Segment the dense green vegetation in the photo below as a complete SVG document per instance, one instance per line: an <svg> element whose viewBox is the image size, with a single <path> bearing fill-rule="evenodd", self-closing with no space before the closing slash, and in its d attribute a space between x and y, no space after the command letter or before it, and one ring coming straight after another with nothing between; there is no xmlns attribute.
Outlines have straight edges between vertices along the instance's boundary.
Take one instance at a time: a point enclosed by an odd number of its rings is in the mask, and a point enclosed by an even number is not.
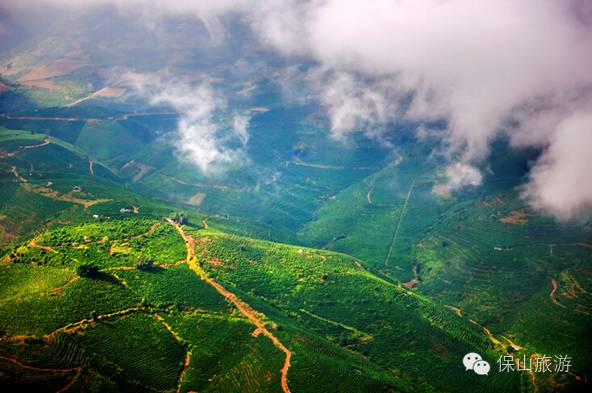
<svg viewBox="0 0 592 393"><path fill-rule="evenodd" d="M264 302L275 309L289 312L290 322L310 328L337 344L360 353L385 368L400 368L400 373L409 379L427 364L431 364L429 375L422 383L443 389L466 378L464 370L459 370L458 375L451 369L445 360L460 356L470 348L476 348L494 358L493 346L478 328L418 295L371 273L353 258L337 254L233 237L218 232L199 231L204 249L199 255L206 269L221 281L241 291L245 297ZM493 382L492 387L513 383L510 379L503 382ZM435 352L435 341L441 343Z"/></svg>
<svg viewBox="0 0 592 393"><path fill-rule="evenodd" d="M592 314L592 222L559 223L530 208L519 194L531 161L541 152L508 148L507 140L494 142L482 186L442 196L433 190L443 179L443 164L431 148L438 142L427 137L419 143L411 131L418 125L400 121L387 126L393 129L381 142L358 133L343 143L333 139L317 104L285 97L286 90L273 80L283 60L272 59L262 75L234 74L220 59L259 59L257 47L245 53L239 45L211 49L216 53L194 50L196 34L182 36L177 25L167 23L159 32L137 36L124 30L116 17L90 21L106 34L102 42L80 43L88 26L78 21L69 26L72 35L50 33L35 45L0 59L10 72L0 77L0 149L0 385L8 390L137 391L279 392L284 354L228 299L188 265L186 243L166 218L178 223L195 239L199 266L212 278L258 312L266 327L293 353L287 381L293 392L489 392L587 391L590 378ZM131 67L149 77L169 73L207 75L228 98L229 112L250 113L249 142L244 149L245 160L230 163L223 173L204 174L183 156L175 143L178 114L171 107L150 105L124 88L112 96L92 95L104 88L120 88L103 76ZM503 354L522 356L568 354L572 359L571 373L533 376L527 373L499 374L495 362ZM29 72L44 70L48 52L52 61L67 59L65 70L35 86L18 81ZM465 371L461 363L463 354L477 350L492 364L492 374L484 379ZM222 131L233 126L230 114L216 114L214 121ZM151 43L147 49L129 43L137 40ZM297 97L298 85L289 88Z"/></svg>
<svg viewBox="0 0 592 393"><path fill-rule="evenodd" d="M85 368L83 374L35 374L34 378L56 384L74 379L106 388L120 386L162 389L176 376L184 390L236 391L239 386L252 391L277 390L282 354L263 336L250 343L250 324L209 285L197 279L185 263L185 243L164 217L192 226L201 263L211 275L273 321L278 334L295 353L289 379L298 391L319 391L308 383L311 378L325 388L339 380L352 391L425 390L445 390L468 381L463 368L450 368L462 354L477 348L493 363L500 354L513 351L510 342L523 348L516 355L567 353L574 358L574 371L583 377L588 364L586 337L590 326L587 233L580 224L562 228L529 210L511 188L517 180L490 178L482 190L445 198L431 192L439 173L419 150L385 160L382 170L372 169L372 162L356 156L348 163L335 161L347 158L341 152L325 162L318 159L312 145L300 144L294 159L279 183L255 189L241 169L228 179L236 189L206 183L200 178L181 180L164 173L192 173L176 165L160 170L136 168L122 171L138 192L153 192L149 185L189 198L203 191L197 206L180 199L181 212L128 190L117 173L119 164L89 156L83 150L53 136L45 146L46 134L4 130L0 137L2 151L9 154L0 167L4 174L2 213L3 254L8 265L1 272L4 294L2 333L11 336L45 335L76 321L89 320L83 330L109 322L98 317L123 310L122 319L145 315L126 328L130 335L153 332L157 312L181 339L178 345L186 352L193 351L195 358L179 380L179 357L174 346L158 381L145 377L142 370L133 370L132 377L121 374L126 359L104 357L111 351L92 347L93 342L116 340L99 329L96 338L80 341L76 332L55 334L47 345L27 338L28 345L52 359L67 357L71 366ZM509 391L532 386L516 375L492 377L482 391ZM218 229L239 234L279 239L352 254L355 258L300 246L285 246L226 234ZM223 357L223 343L236 336L244 337L231 357ZM338 177L347 165L360 165L359 178ZM518 168L521 159L500 157L497 165ZM296 180L311 177L328 188L317 189ZM187 332L187 320L206 329L199 334ZM552 278L558 285L555 304L550 298ZM169 333L165 328L153 341L164 343ZM30 379L11 364L14 378ZM301 135L316 136L319 131L303 129ZM198 354L205 344L220 348ZM488 328L494 336L492 341L477 324ZM573 378L555 382L575 387ZM444 305L460 309L460 318ZM206 337L205 332L216 332L219 338ZM82 203L94 200L103 200L87 207ZM201 231L202 219L211 229ZM410 290L398 282L409 282ZM93 174L88 160L93 159Z"/></svg>
<svg viewBox="0 0 592 393"><path fill-rule="evenodd" d="M116 263L108 251L127 237L146 237L146 246L153 241L157 244L163 235L171 245L181 238L171 225L157 221L158 226L149 225L145 220L127 220L66 226L47 232L33 243L28 242L17 246L0 267L1 298L0 313L0 328L4 337L0 342L0 350L48 373L59 374L66 369L79 371L66 374L72 383L84 378L102 386L104 377L116 386L133 389L168 390L179 384L183 391L195 389L210 391L279 391L279 366L282 362L282 355L264 335L250 336L255 327L224 300L211 285L199 279L186 265L166 260L170 250L166 248L155 248L153 268L147 271L141 271L133 260L123 259ZM344 391L338 386L375 386L379 391L388 385L412 387L397 376L390 375L379 366L340 347L333 339L304 325L299 327L286 312L271 311L282 323L273 328L291 343L294 339L295 353L310 353L294 361L295 372L288 380L296 386L310 386L311 378L318 378L318 383L333 383L335 391ZM80 245L104 241L104 247L94 250L96 254L87 259L77 255ZM327 359L329 352L314 354L321 346L335 353L338 359ZM354 363L357 371L342 380L340 374L349 368ZM317 368L321 359L325 371L320 374L303 372ZM264 305L257 301L254 307L275 308L273 301ZM43 259L44 253L55 254L60 258ZM22 350L22 345L29 349L24 360ZM157 228L172 228L157 235ZM20 349L14 348L14 342L22 342ZM61 375L55 383L63 382L65 377ZM285 246L274 246L281 251Z"/></svg>

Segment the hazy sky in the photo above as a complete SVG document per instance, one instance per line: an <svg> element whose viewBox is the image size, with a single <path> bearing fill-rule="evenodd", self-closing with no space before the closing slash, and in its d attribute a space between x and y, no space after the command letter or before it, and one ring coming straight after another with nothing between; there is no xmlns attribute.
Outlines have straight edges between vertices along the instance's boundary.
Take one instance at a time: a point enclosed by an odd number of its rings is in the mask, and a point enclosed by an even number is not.
<svg viewBox="0 0 592 393"><path fill-rule="evenodd" d="M448 126L445 135L445 150L452 162L446 172L450 180L443 190L479 184L481 176L474 166L486 161L491 140L500 135L508 135L515 146L540 146L545 152L534 165L522 193L533 206L551 213L559 219L581 218L589 215L592 208L592 23L592 0L497 0L488 2L469 0L328 0L319 1L267 0L164 1L148 0L17 0L6 3L9 7L30 7L41 4L69 9L86 10L98 5L113 4L132 17L141 8L143 17L154 20L163 15L196 15L215 33L220 27L216 18L227 13L241 14L259 41L283 55L308 58L315 64L308 77L317 82L319 99L328 110L333 138L343 139L353 132L365 132L376 137L385 131L384 123L401 118L420 121L446 119Z"/></svg>

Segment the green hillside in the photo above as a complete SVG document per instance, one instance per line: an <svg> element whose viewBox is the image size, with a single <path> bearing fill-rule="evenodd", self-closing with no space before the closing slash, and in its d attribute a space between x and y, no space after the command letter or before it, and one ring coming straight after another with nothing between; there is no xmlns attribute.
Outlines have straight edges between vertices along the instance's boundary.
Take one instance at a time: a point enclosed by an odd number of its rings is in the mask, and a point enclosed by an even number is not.
<svg viewBox="0 0 592 393"><path fill-rule="evenodd" d="M466 378L463 367L450 368L449 361L476 347L492 358L499 352L481 330L438 305L371 273L351 256L235 237L213 229L185 229L194 238L199 272L187 259L185 242L172 224L165 222L134 219L66 226L45 232L33 240L14 247L0 264L2 337L0 348L11 381L24 381L35 386L35 381L53 380L55 384L88 384L98 389L167 390L179 386L182 391L279 391L282 354L234 302L229 302L199 271L204 271L256 313L265 326L293 355L287 378L292 391L322 390L327 391L381 391L448 390L446 386ZM519 381L493 377L483 387L484 391L507 390ZM79 270L90 262L98 270L88 276ZM363 300L356 295L361 291L371 294ZM334 296L336 287L340 287L340 296ZM148 268L139 263L149 259ZM425 363L432 365L424 375Z"/></svg>
<svg viewBox="0 0 592 393"><path fill-rule="evenodd" d="M141 1L107 0L78 2L0 0L0 392L76 392L487 393L592 392L592 175L589 149L592 90L585 54L592 53L592 7L579 0L552 2L382 1ZM492 367L486 376L466 368L462 358L475 351ZM569 360L567 369L552 369L560 355ZM502 370L502 360L515 371Z"/></svg>
<svg viewBox="0 0 592 393"><path fill-rule="evenodd" d="M109 169L99 161L95 160L82 150L58 138L32 132L0 129L0 180L2 184L0 191L0 246L4 246L20 239L31 235L44 227L91 220L95 214L103 219L119 218L138 213L145 216L160 216L171 210L167 207L126 189L120 179ZM121 214L120 209L129 209Z"/></svg>
<svg viewBox="0 0 592 393"><path fill-rule="evenodd" d="M313 375L321 386L335 380L350 380L354 390L448 391L468 379L464 369L450 366L470 350L486 354L492 364L502 354L515 352L519 355L570 353L574 360L574 375L584 379L589 361L585 347L573 337L585 337L589 329L587 247L589 236L585 226L575 225L567 230L527 209L512 188L517 179L500 179L492 175L481 191L444 199L431 191L438 180L437 168L418 151L395 157L376 173L331 186L342 191L324 200L331 188L320 190L317 201L294 196L292 207L315 218L305 223L300 218L267 222L269 229L257 229L257 212L265 211L291 192L282 186L271 194L260 189L249 196L239 187L248 187L241 168L223 187L180 180L163 173L192 173L180 163L156 171L139 159L120 166L134 152L112 150L113 137L99 137L92 145L77 147L55 137L24 131L3 130L1 140L4 177L2 215L7 283L37 285L35 277L57 277L43 289L34 292L47 294L76 277L76 268L89 262L101 268L100 280L75 280L71 296L104 297L103 308L76 303L68 298L38 302L21 292L27 309L40 311L34 319L23 318L21 308L7 308L7 337L26 336L28 345L44 336L36 349L55 362L52 331L88 318L120 311L126 337L158 325L160 317L180 330L196 318L210 327L194 310L202 308L224 322L225 337L235 337L234 329L250 324L210 286L188 287L186 282L202 283L184 262L185 245L172 226L160 220L174 209L128 189L150 194L149 184L176 195L180 207L189 210L192 223L210 227L189 231L197 240L197 257L207 273L265 316L295 354L289 382L305 392ZM114 387L169 389L160 383L180 372L171 357L168 374L151 383L139 368L130 376L121 374L125 358L99 360L114 350L82 346L115 339L91 327L88 332L98 332L97 340L65 336L56 341L74 350L67 375L37 375L34 379L64 383L79 368L87 367L84 382ZM231 392L255 382L245 382L246 375L268 373L270 377L250 388L254 391L276 389L281 378L277 368L255 368L247 359L220 359L221 353L212 350L199 368L190 367L175 382L186 390L218 390L227 383ZM530 390L532 384L517 376L497 375L489 378L482 391ZM275 237L349 254L356 257L298 246L288 246L227 234L228 231L252 236ZM282 355L266 340L250 357L258 364L273 355L281 366ZM541 376L536 388L552 383L578 388L573 377ZM316 167L294 166L314 171L318 179L335 174L332 165L319 163ZM144 258L155 262L157 274L148 274L133 267ZM12 362L10 380L30 382ZM181 339L181 352L187 353L194 345L172 328ZM519 157L499 160L499 165L520 166ZM153 154L151 143L140 142L139 154ZM61 316L54 320L41 317L48 306ZM200 205L191 205L189 198L203 191ZM290 206L277 205L280 215L290 214ZM207 347L211 341L198 334L193 337ZM222 385L216 385L206 374L213 371ZM78 283L90 282L97 288L78 287ZM239 318L240 322L227 322L228 307L232 318ZM92 352L93 362L77 351ZM320 355L317 348L323 347L330 355ZM164 333L154 331L156 343ZM16 278L33 273L31 280ZM101 125L92 132L102 133Z"/></svg>

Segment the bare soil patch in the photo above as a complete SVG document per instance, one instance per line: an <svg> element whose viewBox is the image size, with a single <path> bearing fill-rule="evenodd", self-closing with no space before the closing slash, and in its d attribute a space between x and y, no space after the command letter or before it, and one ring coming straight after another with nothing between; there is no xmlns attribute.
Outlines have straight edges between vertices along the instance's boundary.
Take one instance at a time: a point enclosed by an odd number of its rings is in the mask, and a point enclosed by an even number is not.
<svg viewBox="0 0 592 393"><path fill-rule="evenodd" d="M196 206L197 206L201 205L207 194L202 192L198 192L189 199L189 204Z"/></svg>
<svg viewBox="0 0 592 393"><path fill-rule="evenodd" d="M501 222L505 224L522 225L527 223L528 219L524 210L522 209L514 211L509 215L500 219L500 223Z"/></svg>

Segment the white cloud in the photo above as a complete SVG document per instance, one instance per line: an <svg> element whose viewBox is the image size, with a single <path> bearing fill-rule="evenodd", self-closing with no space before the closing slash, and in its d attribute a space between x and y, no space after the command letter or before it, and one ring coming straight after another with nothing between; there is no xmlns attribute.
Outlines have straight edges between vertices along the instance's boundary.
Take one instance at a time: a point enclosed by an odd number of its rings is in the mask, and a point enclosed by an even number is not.
<svg viewBox="0 0 592 393"><path fill-rule="evenodd" d="M558 125L557 130L552 136L548 147L532 169L529 182L523 189L523 195L530 200L535 208L549 212L556 217L562 220L572 219L581 220L589 219L592 211L592 183L591 179L592 163L592 113L580 113L572 114Z"/></svg>
<svg viewBox="0 0 592 393"><path fill-rule="evenodd" d="M383 125L397 118L420 120L444 119L449 126L444 141L448 155L460 159L460 164L448 167L449 180L448 191L477 183L480 176L473 166L487 157L491 140L502 134L509 135L515 145L545 147L555 155L556 170L564 160L585 169L588 164L583 154L563 159L559 152L569 155L565 148L553 146L566 137L559 125L576 110L592 113L592 6L584 1L524 0L501 0L493 2L477 2L470 0L379 0L364 2L353 0L327 0L310 2L284 9L294 17L283 16L283 23L264 33L266 40L287 54L305 55L314 58L322 71L316 73L322 103L327 106L332 121L332 135L344 139L348 133L362 131L376 136L386 129ZM548 165L543 161L536 164L532 179L540 179L537 186L530 187L529 200L561 218L580 210L580 199L564 198L562 213L545 193L548 180L549 193L554 192L553 177L539 175L539 171ZM592 184L592 172L584 171L580 180ZM577 193L591 194L582 184Z"/></svg>
<svg viewBox="0 0 592 393"><path fill-rule="evenodd" d="M243 155L242 148L247 144L249 137L248 131L249 117L245 115L234 115L231 125L225 126L214 118L228 109L225 100L205 81L196 86L190 85L180 81L164 81L153 77L147 78L141 74L128 73L124 78L139 94L149 99L150 103L154 105L163 104L170 105L179 113L180 117L177 125L176 136L174 143L181 156L193 163L205 174L215 174L224 170L224 165L241 159ZM230 147L238 141L240 147Z"/></svg>
<svg viewBox="0 0 592 393"><path fill-rule="evenodd" d="M554 177L548 163L553 158L553 168L563 168L562 161L583 167L588 164L582 154L562 158L567 143L555 146L573 135L562 130L573 113L592 113L592 6L588 0L501 0L486 2L470 0L309 0L221 0L217 1L155 0L82 0L74 3L64 0L36 0L41 3L58 5L72 9L83 9L91 5L113 4L121 9L133 12L143 8L149 15L195 15L215 32L222 28L217 18L228 13L240 13L256 33L260 41L295 59L308 58L314 66L309 77L331 119L332 136L344 140L350 132L365 132L378 139L388 128L384 125L399 118L421 121L441 119L449 124L442 141L449 155L466 167L474 167L487 157L491 140L500 135L508 135L515 146L542 146L547 152L535 166L527 194L535 206L544 208L562 218L580 211L579 199L564 198L564 213L551 206ZM9 1L10 5L31 5L33 0ZM592 184L592 172L583 172L584 181ZM450 177L450 189L456 188L456 179ZM590 192L583 186L579 186L582 192Z"/></svg>
<svg viewBox="0 0 592 393"><path fill-rule="evenodd" d="M250 121L250 116L243 114L242 115L236 114L233 118L233 128L235 133L239 138L242 144L242 145L246 145L249 140L249 136L248 129Z"/></svg>
<svg viewBox="0 0 592 393"><path fill-rule="evenodd" d="M316 69L309 73L309 77L317 87L320 98L321 104L326 107L331 121L331 135L337 140L345 140L350 132L361 131L373 137L380 137L385 131L384 125L397 117L400 113L399 106L401 99L401 91L395 81L384 81L380 84L375 84L351 73L331 70Z"/></svg>
<svg viewBox="0 0 592 393"><path fill-rule="evenodd" d="M447 182L435 186L434 191L439 194L446 195L456 190L469 186L475 187L481 185L482 181L482 175L478 169L469 165L461 163L455 163L448 166L445 171Z"/></svg>

